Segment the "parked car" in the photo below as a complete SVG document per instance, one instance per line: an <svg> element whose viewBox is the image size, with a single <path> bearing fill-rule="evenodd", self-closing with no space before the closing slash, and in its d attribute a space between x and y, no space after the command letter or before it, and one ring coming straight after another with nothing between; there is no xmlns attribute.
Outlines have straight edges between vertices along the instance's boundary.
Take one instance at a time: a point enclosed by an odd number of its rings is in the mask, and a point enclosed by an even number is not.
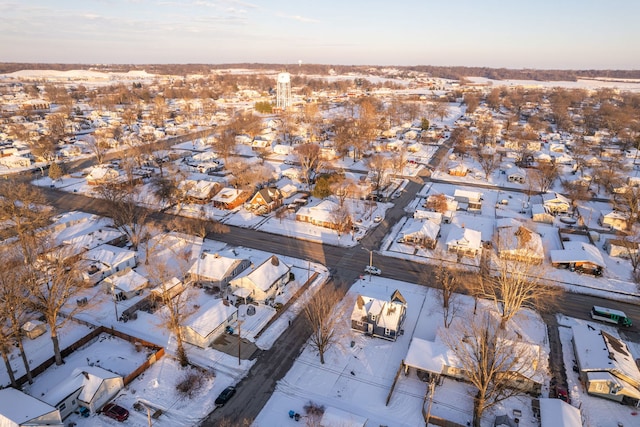
<svg viewBox="0 0 640 427"><path fill-rule="evenodd" d="M571 403L571 399L570 399L568 394L568 390L563 387L555 385L551 387L550 397L554 397L562 400L570 404Z"/></svg>
<svg viewBox="0 0 640 427"><path fill-rule="evenodd" d="M237 389L233 386L228 386L230 387L225 388L216 399L214 404L218 407L224 406L231 398L235 393Z"/></svg>
<svg viewBox="0 0 640 427"><path fill-rule="evenodd" d="M376 217L375 215L374 222L377 223L381 222L383 218L381 217L383 216L377 215Z"/></svg>
<svg viewBox="0 0 640 427"><path fill-rule="evenodd" d="M381 270L378 268L374 266L366 266L364 272L373 275L381 275Z"/></svg>
<svg viewBox="0 0 640 427"><path fill-rule="evenodd" d="M114 403L108 403L102 408L101 412L105 415L120 422L125 421L129 416L129 411L126 409Z"/></svg>

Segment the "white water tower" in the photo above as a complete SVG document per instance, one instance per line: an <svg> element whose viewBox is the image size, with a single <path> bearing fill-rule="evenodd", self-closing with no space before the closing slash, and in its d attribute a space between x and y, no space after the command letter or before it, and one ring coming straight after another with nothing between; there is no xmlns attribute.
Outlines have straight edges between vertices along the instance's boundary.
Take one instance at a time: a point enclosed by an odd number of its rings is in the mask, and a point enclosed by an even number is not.
<svg viewBox="0 0 640 427"><path fill-rule="evenodd" d="M286 72L278 73L277 80L277 91L276 108L283 110L286 110L291 104L291 81L290 74Z"/></svg>

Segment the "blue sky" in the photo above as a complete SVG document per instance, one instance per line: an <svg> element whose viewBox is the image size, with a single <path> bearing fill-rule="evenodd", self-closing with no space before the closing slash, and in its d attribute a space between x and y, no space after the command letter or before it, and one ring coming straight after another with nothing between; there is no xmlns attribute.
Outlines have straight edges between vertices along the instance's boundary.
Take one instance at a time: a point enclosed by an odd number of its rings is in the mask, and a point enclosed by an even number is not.
<svg viewBox="0 0 640 427"><path fill-rule="evenodd" d="M516 68L607 69L640 69L640 1L634 0L424 0L136 0L0 0L0 61L13 62L114 63L298 63L396 65L460 65Z"/></svg>

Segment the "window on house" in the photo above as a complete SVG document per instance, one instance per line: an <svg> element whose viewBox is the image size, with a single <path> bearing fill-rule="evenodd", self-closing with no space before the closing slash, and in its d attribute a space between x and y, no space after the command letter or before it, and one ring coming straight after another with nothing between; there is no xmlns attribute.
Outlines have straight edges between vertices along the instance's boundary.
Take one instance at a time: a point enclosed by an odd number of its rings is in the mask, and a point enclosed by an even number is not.
<svg viewBox="0 0 640 427"><path fill-rule="evenodd" d="M356 321L356 325L358 326L362 326L363 324L363 322L361 321Z"/></svg>
<svg viewBox="0 0 640 427"><path fill-rule="evenodd" d="M374 321L376 320L376 315L371 315L371 320Z"/></svg>
<svg viewBox="0 0 640 427"><path fill-rule="evenodd" d="M58 409L61 410L65 410L66 408L66 403L63 403L59 405Z"/></svg>
<svg viewBox="0 0 640 427"><path fill-rule="evenodd" d="M391 332L389 328L385 328L385 334L386 336L390 335Z"/></svg>

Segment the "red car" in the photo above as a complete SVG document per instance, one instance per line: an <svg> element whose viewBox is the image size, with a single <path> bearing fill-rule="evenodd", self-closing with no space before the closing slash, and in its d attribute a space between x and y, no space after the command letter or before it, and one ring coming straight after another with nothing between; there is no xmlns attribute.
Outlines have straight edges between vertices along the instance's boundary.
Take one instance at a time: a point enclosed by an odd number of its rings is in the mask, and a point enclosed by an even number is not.
<svg viewBox="0 0 640 427"><path fill-rule="evenodd" d="M125 421L129 415L129 411L126 409L114 403L109 403L103 407L101 411L104 415L121 422Z"/></svg>

